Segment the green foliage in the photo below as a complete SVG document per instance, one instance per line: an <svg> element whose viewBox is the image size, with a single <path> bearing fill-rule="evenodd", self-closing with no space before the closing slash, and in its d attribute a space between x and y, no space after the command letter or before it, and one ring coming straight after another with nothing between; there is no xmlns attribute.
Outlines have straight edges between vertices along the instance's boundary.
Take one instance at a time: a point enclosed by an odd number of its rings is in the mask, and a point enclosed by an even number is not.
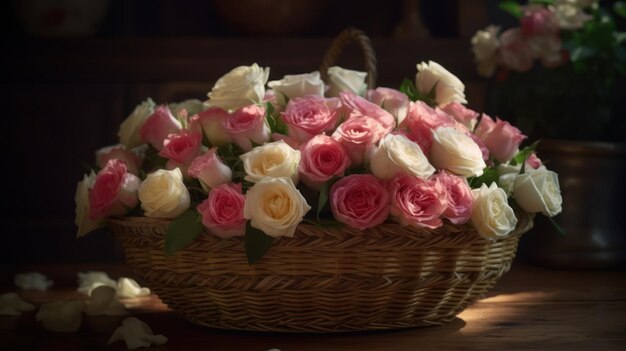
<svg viewBox="0 0 626 351"><path fill-rule="evenodd" d="M520 151L514 156L510 162L511 165L515 165L522 164L520 174L524 173L525 171L525 165L526 161L535 151L540 141L539 139L532 144L531 145L526 147Z"/></svg>
<svg viewBox="0 0 626 351"><path fill-rule="evenodd" d="M616 1L613 6L613 11L618 15L622 17L626 18L626 2L622 1Z"/></svg>
<svg viewBox="0 0 626 351"><path fill-rule="evenodd" d="M476 189L474 188L479 188L484 184L489 185L494 182L498 183L497 182L499 178L498 173L496 168L492 167L487 167L483 170L483 174L479 177L472 177L467 180L471 188Z"/></svg>
<svg viewBox="0 0 626 351"><path fill-rule="evenodd" d="M326 205L329 198L329 193L331 186L339 179L336 177L334 177L329 180L325 182L322 186L320 190L316 212L316 218L319 223L320 220L320 215L322 211Z"/></svg>
<svg viewBox="0 0 626 351"><path fill-rule="evenodd" d="M281 119L279 114L275 111L274 106L269 102L265 102L266 116L266 120L271 131L271 133L277 133L287 135L287 127L283 120Z"/></svg>
<svg viewBox="0 0 626 351"><path fill-rule="evenodd" d="M411 80L405 78L399 87L399 91L403 92L411 101L422 101L432 107L437 107L436 98L436 89L438 82L433 86L431 90L428 94L424 94L417 90L415 86Z"/></svg>
<svg viewBox="0 0 626 351"><path fill-rule="evenodd" d="M245 242L245 248L247 259L250 266L255 263L262 258L273 242L273 238L269 236L262 231L252 226L249 220L246 225Z"/></svg>
<svg viewBox="0 0 626 351"><path fill-rule="evenodd" d="M194 239L203 232L203 226L200 214L195 210L189 209L171 222L167 229L165 240L165 254L168 256L172 255L186 246Z"/></svg>
<svg viewBox="0 0 626 351"><path fill-rule="evenodd" d="M521 5L517 2L513 0L508 0L504 1L499 4L499 8L515 17L516 18L521 18L523 14L521 9Z"/></svg>

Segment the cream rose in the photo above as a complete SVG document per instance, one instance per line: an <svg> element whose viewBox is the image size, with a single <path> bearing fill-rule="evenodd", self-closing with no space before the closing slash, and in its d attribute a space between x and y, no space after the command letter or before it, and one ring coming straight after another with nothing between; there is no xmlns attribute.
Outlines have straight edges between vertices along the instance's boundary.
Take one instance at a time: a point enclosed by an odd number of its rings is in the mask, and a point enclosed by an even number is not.
<svg viewBox="0 0 626 351"><path fill-rule="evenodd" d="M411 141L403 135L387 134L380 142L378 147L371 158L370 164L372 172L378 179L390 179L399 173L404 173L423 178L427 178L432 175L435 171L434 167L430 165L427 158L423 153L419 145Z"/></svg>
<svg viewBox="0 0 626 351"><path fill-rule="evenodd" d="M160 169L153 173L149 174L139 187L138 194L141 206L145 212L145 217L160 218L174 218L178 216L188 209L190 205L190 196L188 191L183 182L183 177L179 167L172 170Z"/></svg>
<svg viewBox="0 0 626 351"><path fill-rule="evenodd" d="M343 91L350 91L358 95L363 96L367 88L365 81L368 73L364 72L346 69L336 66L328 68L329 89L326 94L327 96L332 97L339 96L339 93Z"/></svg>
<svg viewBox="0 0 626 351"><path fill-rule="evenodd" d="M265 92L265 87L269 74L269 68L261 68L256 63L250 66L239 66L220 78L208 94L208 105L212 107L218 107L230 111L253 104L262 102Z"/></svg>
<svg viewBox="0 0 626 351"><path fill-rule="evenodd" d="M467 103L464 93L465 86L458 78L434 61L430 61L427 63L423 62L417 65L417 71L415 83L417 90L424 94L428 94L435 86L436 98L436 102L439 107L451 102Z"/></svg>
<svg viewBox="0 0 626 351"><path fill-rule="evenodd" d="M141 128L145 122L154 112L156 106L155 102L149 98L136 106L132 113L121 124L118 132L118 136L121 144L125 145L126 151L145 143L141 140L140 134Z"/></svg>
<svg viewBox="0 0 626 351"><path fill-rule="evenodd" d="M489 187L484 183L481 188L472 190L474 201L472 209L471 222L481 236L487 239L494 240L504 237L510 233L515 228L517 221L513 210L508 204L506 192L493 183Z"/></svg>
<svg viewBox="0 0 626 351"><path fill-rule="evenodd" d="M430 152L431 160L434 166L440 169L445 169L458 175L466 177L482 175L483 170L486 166L480 148L472 138L460 131L452 127L438 127L433 134L433 141Z"/></svg>
<svg viewBox="0 0 626 351"><path fill-rule="evenodd" d="M260 180L264 177L271 177L275 178L282 177L289 177L296 185L298 181L298 167L301 156L300 151L294 149L282 140L263 145L255 148L248 152L240 156L246 173L245 180L252 182L256 182Z"/></svg>
<svg viewBox="0 0 626 351"><path fill-rule="evenodd" d="M251 226L260 230L272 237L277 237L282 236L293 237L296 228L304 216L311 208L307 203L305 199L296 188L291 179L286 177L276 178L264 177L257 182L254 186L247 191L246 196L246 201L244 207L244 218L251 220Z"/></svg>
<svg viewBox="0 0 626 351"><path fill-rule="evenodd" d="M544 169L539 169L535 170L530 170L516 177L513 188L513 197L522 209L530 213L536 213L540 212L547 216L552 217L556 215L562 211L562 198L558 179L558 175L554 172Z"/></svg>
<svg viewBox="0 0 626 351"><path fill-rule="evenodd" d="M286 99L291 99L295 97L301 97L311 95L323 97L325 89L324 82L321 80L319 71L315 71L307 74L291 75L286 75L280 80L272 81L268 82L268 86L274 90L278 102L282 107L287 103Z"/></svg>
<svg viewBox="0 0 626 351"><path fill-rule="evenodd" d="M497 57L496 52L500 45L498 37L500 27L491 25L483 30L478 30L471 40L472 49L478 69L478 73L483 76L489 77L493 75L497 66Z"/></svg>
<svg viewBox="0 0 626 351"><path fill-rule="evenodd" d="M78 228L77 231L77 237L82 237L96 229L104 227L106 224L104 217L98 220L93 220L89 218L90 207L89 202L89 190L95 182L96 174L92 171L89 176L85 175L82 181L80 181L77 185L75 196L75 224Z"/></svg>

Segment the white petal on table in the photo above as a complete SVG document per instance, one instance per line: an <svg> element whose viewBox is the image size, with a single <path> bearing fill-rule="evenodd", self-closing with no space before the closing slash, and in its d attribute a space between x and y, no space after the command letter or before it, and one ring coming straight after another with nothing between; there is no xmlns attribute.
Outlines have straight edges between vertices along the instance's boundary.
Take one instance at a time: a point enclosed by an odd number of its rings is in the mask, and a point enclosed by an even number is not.
<svg viewBox="0 0 626 351"><path fill-rule="evenodd" d="M96 288L100 286L107 286L111 287L115 289L117 286L117 282L109 277L106 272L92 271L87 272L82 272L78 273L78 284L79 286L78 291L83 294L90 296L92 291Z"/></svg>
<svg viewBox="0 0 626 351"><path fill-rule="evenodd" d="M118 279L117 286L117 296L123 298L133 298L138 297L149 296L151 293L150 289L145 287L141 287L134 279L126 277L122 277Z"/></svg>
<svg viewBox="0 0 626 351"><path fill-rule="evenodd" d="M31 311L35 309L35 306L24 301L15 293L6 293L0 296L0 315L17 316L21 315L22 312Z"/></svg>
<svg viewBox="0 0 626 351"><path fill-rule="evenodd" d="M92 291L88 304L85 309L85 313L89 315L94 315L119 316L128 314L123 304L119 302L116 296L116 291L114 288L107 286L99 286Z"/></svg>
<svg viewBox="0 0 626 351"><path fill-rule="evenodd" d="M56 332L76 332L80 326L82 319L82 313L85 307L84 302L79 300L71 300L67 301L54 301L42 305L36 316L37 321L42 323L43 327L48 330Z"/></svg>
<svg viewBox="0 0 626 351"><path fill-rule="evenodd" d="M120 340L125 340L128 349L135 349L141 347L148 347L152 344L157 345L163 345L168 341L167 337L160 335L155 335L149 326L144 322L134 317L129 317L122 322L122 326L118 327L114 332L108 342L109 344Z"/></svg>
<svg viewBox="0 0 626 351"><path fill-rule="evenodd" d="M34 290L45 291L54 284L52 281L48 280L46 276L40 273L36 272L29 272L31 273L17 274L14 279L14 282L17 287L24 290Z"/></svg>

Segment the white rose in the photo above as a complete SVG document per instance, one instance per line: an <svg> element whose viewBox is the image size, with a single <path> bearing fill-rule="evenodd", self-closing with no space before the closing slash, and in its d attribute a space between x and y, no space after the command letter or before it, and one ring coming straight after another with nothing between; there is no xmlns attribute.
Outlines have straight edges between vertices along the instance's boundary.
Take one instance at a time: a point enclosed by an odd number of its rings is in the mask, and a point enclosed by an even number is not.
<svg viewBox="0 0 626 351"><path fill-rule="evenodd" d="M286 75L280 80L272 81L268 82L268 86L274 90L278 103L283 106L287 103L285 99L291 99L295 97L300 97L309 95L324 96L325 87L323 81L321 80L319 71L315 71L307 74L291 75Z"/></svg>
<svg viewBox="0 0 626 351"><path fill-rule="evenodd" d="M89 176L85 175L82 181L80 181L77 185L75 196L75 224L78 228L77 233L77 237L82 237L94 230L105 226L106 222L104 218L97 220L93 220L89 218L89 190L95 182L96 174L92 171Z"/></svg>
<svg viewBox="0 0 626 351"><path fill-rule="evenodd" d="M445 169L456 174L464 177L479 176L483 174L483 170L486 166L479 146L468 136L462 132L452 127L438 127L433 134L433 141L430 152L431 160L434 166L440 169Z"/></svg>
<svg viewBox="0 0 626 351"><path fill-rule="evenodd" d="M257 182L265 177L271 177L275 178L282 177L287 177L297 184L298 180L298 166L300 162L301 154L299 150L295 150L290 146L281 140L256 147L250 151L240 156L246 173L245 180L252 182Z"/></svg>
<svg viewBox="0 0 626 351"><path fill-rule="evenodd" d="M149 97L147 100L136 106L132 113L127 117L125 121L121 123L118 135L121 144L123 144L127 150L128 150L145 143L141 140L140 133L141 128L145 122L153 113L156 105Z"/></svg>
<svg viewBox="0 0 626 351"><path fill-rule="evenodd" d="M220 78L208 94L208 105L212 107L218 107L228 111L236 110L238 108L262 102L265 92L265 84L269 76L269 68L261 68L256 63L251 66L239 66Z"/></svg>
<svg viewBox="0 0 626 351"><path fill-rule="evenodd" d="M572 30L582 28L585 23L594 17L584 12L584 8L589 6L595 1L583 1L561 0L557 0L554 5L554 15L561 29Z"/></svg>
<svg viewBox="0 0 626 351"><path fill-rule="evenodd" d="M551 217L556 215L562 211L562 200L557 173L544 169L537 170L530 170L525 173L518 175L515 179L513 191L513 197L522 209L530 213L536 213L540 212L547 216Z"/></svg>
<svg viewBox="0 0 626 351"><path fill-rule="evenodd" d="M487 77L491 76L495 72L497 65L497 57L496 52L500 45L498 34L501 27L489 25L485 30L478 30L471 40L472 47L479 74Z"/></svg>
<svg viewBox="0 0 626 351"><path fill-rule="evenodd" d="M326 94L328 97L337 97L341 91L350 91L358 95L363 96L367 88L365 81L368 73L364 72L346 69L336 66L328 68L329 89Z"/></svg>
<svg viewBox="0 0 626 351"><path fill-rule="evenodd" d="M398 173L405 173L419 177L426 178L432 175L435 171L434 167L430 165L427 158L418 145L402 135L387 134L380 142L378 147L371 158L370 165L373 174L380 179L390 179Z"/></svg>
<svg viewBox="0 0 626 351"><path fill-rule="evenodd" d="M188 191L183 182L182 174L179 168L172 170L167 170L161 169L148 175L146 179L141 184L138 191L138 196L146 217L159 218L174 218L178 216L188 209L190 205L190 196Z"/></svg>
<svg viewBox="0 0 626 351"><path fill-rule="evenodd" d="M493 240L504 237L510 233L515 228L517 221L513 209L509 206L506 193L493 182L488 188L486 184L482 184L481 188L472 190L474 201L472 209L471 222L481 236L488 239Z"/></svg>
<svg viewBox="0 0 626 351"><path fill-rule="evenodd" d="M197 114L205 110L207 106L201 101L197 99L189 99L181 102L168 104L168 107L173 115L176 117L181 113L184 108L188 116L192 116Z"/></svg>
<svg viewBox="0 0 626 351"><path fill-rule="evenodd" d="M436 83L436 101L437 105L442 106L451 102L457 102L463 104L467 103L464 93L465 86L458 78L434 61L430 61L426 63L423 62L417 65L417 71L415 83L417 90L424 94L430 93Z"/></svg>
<svg viewBox="0 0 626 351"><path fill-rule="evenodd" d="M304 216L311 208L307 203L306 200L296 188L290 178L275 178L265 177L260 180L251 188L246 192L246 199L244 207L244 218L251 220L251 226L260 230L269 236L274 237L284 236L293 237L296 228Z"/></svg>

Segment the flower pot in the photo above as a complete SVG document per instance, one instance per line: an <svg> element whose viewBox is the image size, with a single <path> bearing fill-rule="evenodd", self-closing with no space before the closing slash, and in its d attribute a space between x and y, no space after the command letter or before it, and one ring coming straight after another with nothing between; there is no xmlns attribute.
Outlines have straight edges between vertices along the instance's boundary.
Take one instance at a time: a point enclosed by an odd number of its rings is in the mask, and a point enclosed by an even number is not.
<svg viewBox="0 0 626 351"><path fill-rule="evenodd" d="M580 142L560 140L543 140L539 146L538 153L542 160L547 161L550 168L559 174L561 188L563 199L563 212L554 218L563 228L567 234L561 235L549 221L541 216L536 217L535 229L521 241L521 253L532 262L547 266L565 268L589 269L613 268L626 265L626 234L624 224L624 180L626 176L626 143L608 143Z"/></svg>

